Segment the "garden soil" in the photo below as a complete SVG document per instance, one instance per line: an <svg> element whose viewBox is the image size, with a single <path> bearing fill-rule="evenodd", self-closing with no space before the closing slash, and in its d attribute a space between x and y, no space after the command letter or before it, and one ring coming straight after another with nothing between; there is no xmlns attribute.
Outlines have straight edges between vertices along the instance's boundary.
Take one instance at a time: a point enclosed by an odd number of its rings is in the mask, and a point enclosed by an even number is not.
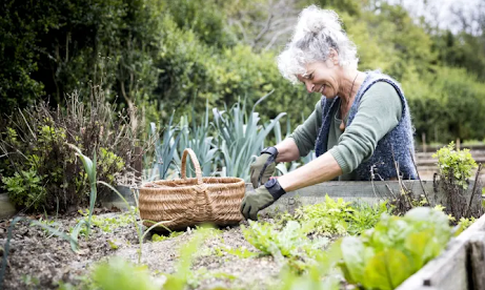
<svg viewBox="0 0 485 290"><path fill-rule="evenodd" d="M89 239L80 238L80 250L77 254L71 250L69 242L51 235L38 226L29 226L29 222L23 221L16 224L13 231L8 259L8 265L3 285L3 289L55 289L59 288L59 282L77 285L86 278L95 262L106 260L114 256L120 256L125 259L136 263L138 259L138 252L139 246L135 228L133 223L123 225L108 233L104 232L99 228L93 226ZM224 228L222 234L215 237L208 238L198 250L192 266L193 280L190 288L201 289L208 289L218 286L242 289L265 289L278 281L280 271L283 265L270 256L242 258L214 249L223 247L238 248L246 248L250 251L257 252L255 248L244 239L240 227ZM163 273L173 273L178 259L178 251L181 245L189 241L194 232L190 229L181 235L158 242L152 242L148 234L143 246L141 263L147 265L155 277L164 278ZM52 226L66 233L73 227L82 215L59 217ZM0 246L4 247L7 237L7 231L11 221L5 220L0 220ZM121 213L103 213L98 216L115 216ZM0 247L0 259L5 254ZM41 217L26 217L32 219Z"/></svg>

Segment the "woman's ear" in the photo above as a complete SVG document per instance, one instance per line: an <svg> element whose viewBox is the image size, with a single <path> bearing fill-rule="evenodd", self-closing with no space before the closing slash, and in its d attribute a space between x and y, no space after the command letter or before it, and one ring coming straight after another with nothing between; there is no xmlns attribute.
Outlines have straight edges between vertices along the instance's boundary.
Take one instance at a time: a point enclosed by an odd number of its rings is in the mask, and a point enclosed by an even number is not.
<svg viewBox="0 0 485 290"><path fill-rule="evenodd" d="M332 61L333 65L338 66L339 64L339 57L338 53L334 48L330 48L329 59Z"/></svg>

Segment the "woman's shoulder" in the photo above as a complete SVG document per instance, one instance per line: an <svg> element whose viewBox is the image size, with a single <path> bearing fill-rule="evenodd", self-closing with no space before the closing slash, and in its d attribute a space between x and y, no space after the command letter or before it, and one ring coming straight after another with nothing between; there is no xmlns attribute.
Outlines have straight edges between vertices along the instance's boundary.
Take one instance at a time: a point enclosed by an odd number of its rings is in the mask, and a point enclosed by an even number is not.
<svg viewBox="0 0 485 290"><path fill-rule="evenodd" d="M398 93L397 89L391 84L385 81L377 81L366 91L360 100L359 107L363 107L372 108L377 111L377 113L381 110L390 110L395 112L399 119L401 118L403 105L402 100Z"/></svg>
<svg viewBox="0 0 485 290"><path fill-rule="evenodd" d="M398 97L398 92L396 88L392 84L387 81L383 80L378 80L370 86L364 95L369 94L380 94L385 95L394 94Z"/></svg>

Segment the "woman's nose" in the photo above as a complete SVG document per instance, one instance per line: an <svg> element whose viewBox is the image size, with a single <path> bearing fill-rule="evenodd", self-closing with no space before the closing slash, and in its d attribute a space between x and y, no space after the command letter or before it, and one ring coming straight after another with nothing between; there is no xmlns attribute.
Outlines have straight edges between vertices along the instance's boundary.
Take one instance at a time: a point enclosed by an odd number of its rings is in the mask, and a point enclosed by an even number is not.
<svg viewBox="0 0 485 290"><path fill-rule="evenodd" d="M313 86L315 85L309 82L308 82L304 85L306 85L306 88L308 93L312 93L314 89L315 86Z"/></svg>

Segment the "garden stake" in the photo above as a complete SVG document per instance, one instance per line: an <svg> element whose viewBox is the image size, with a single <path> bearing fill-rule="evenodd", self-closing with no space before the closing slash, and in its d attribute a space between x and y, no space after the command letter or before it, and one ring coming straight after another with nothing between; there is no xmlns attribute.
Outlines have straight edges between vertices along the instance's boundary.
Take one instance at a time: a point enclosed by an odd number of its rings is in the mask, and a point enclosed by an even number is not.
<svg viewBox="0 0 485 290"><path fill-rule="evenodd" d="M465 216L466 217L468 217L470 209L472 205L473 200L475 193L478 182L479 175L482 167L482 163L479 163L478 168L476 173L474 185L472 190L470 199L467 210Z"/></svg>

